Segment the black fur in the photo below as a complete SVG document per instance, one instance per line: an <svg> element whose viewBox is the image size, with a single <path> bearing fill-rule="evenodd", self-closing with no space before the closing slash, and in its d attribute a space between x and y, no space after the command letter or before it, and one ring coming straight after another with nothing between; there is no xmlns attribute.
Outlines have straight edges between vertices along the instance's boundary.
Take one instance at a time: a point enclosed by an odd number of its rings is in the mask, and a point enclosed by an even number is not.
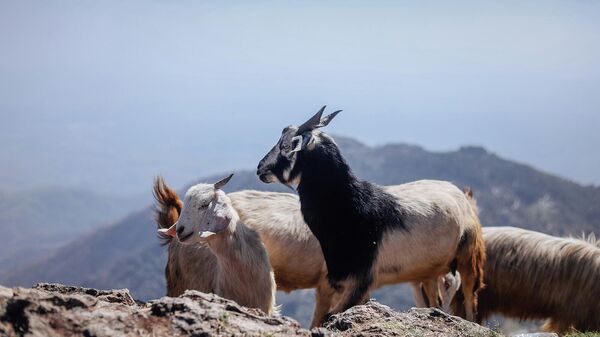
<svg viewBox="0 0 600 337"><path fill-rule="evenodd" d="M280 140L259 163L257 171L257 175L262 178L262 174L266 171L268 171L277 177L280 182L285 182L286 180L283 175L285 169L290 167L291 163L290 160L281 154L283 144L291 144L291 139L294 135L293 131L290 131L290 127L286 127L282 133L282 137Z"/></svg>
<svg viewBox="0 0 600 337"><path fill-rule="evenodd" d="M372 280L372 269L384 233L391 229L406 230L403 220L402 212L394 197L379 187L368 182L357 179L342 156L337 145L326 136L322 134L312 150L299 151L292 176L301 173L298 191L301 203L301 210L306 222L319 241L327 264L329 281L334 288L339 282L352 276L358 279L358 292L351 301L358 301L367 290Z"/></svg>

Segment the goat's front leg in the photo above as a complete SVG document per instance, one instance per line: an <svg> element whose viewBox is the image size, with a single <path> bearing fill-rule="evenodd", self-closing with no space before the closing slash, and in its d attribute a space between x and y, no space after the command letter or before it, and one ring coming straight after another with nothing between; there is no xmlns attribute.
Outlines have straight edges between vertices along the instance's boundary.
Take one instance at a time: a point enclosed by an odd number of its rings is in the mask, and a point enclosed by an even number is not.
<svg viewBox="0 0 600 337"><path fill-rule="evenodd" d="M320 280L315 292L316 298L315 309L312 321L310 327L312 328L320 326L323 324L328 313L331 308L333 298L335 294L335 290L330 285L325 275Z"/></svg>
<svg viewBox="0 0 600 337"><path fill-rule="evenodd" d="M372 282L372 278L368 276L364 277L351 277L341 282L342 291L336 294L339 299L332 310L328 314L326 318L334 314L342 312L356 305L363 304L369 299L369 292Z"/></svg>

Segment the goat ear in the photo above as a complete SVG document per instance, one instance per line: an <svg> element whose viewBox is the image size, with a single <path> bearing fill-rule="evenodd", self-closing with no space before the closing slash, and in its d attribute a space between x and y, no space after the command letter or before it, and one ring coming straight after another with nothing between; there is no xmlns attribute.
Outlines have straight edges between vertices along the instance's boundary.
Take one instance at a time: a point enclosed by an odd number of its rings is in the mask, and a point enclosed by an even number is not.
<svg viewBox="0 0 600 337"><path fill-rule="evenodd" d="M158 230L159 233L163 235L171 237L175 237L176 235L176 228L177 222L167 229L168 228L162 228Z"/></svg>
<svg viewBox="0 0 600 337"><path fill-rule="evenodd" d="M470 198L473 198L474 196L472 188L469 186L467 186L463 188L463 191L466 196Z"/></svg>
<svg viewBox="0 0 600 337"><path fill-rule="evenodd" d="M306 134L293 137L291 141L292 145L292 150L290 150L289 154L295 153L300 151L306 149L309 144L315 140L314 136L310 133L306 133Z"/></svg>
<svg viewBox="0 0 600 337"><path fill-rule="evenodd" d="M303 147L303 137L302 135L298 135L298 136L293 137L291 141L292 147L291 151L290 149L290 154L292 153L299 152Z"/></svg>
<svg viewBox="0 0 600 337"><path fill-rule="evenodd" d="M337 117L335 116L343 110L338 110L334 112L321 119L319 125L316 127L318 128L327 126L334 117Z"/></svg>
<svg viewBox="0 0 600 337"><path fill-rule="evenodd" d="M323 112L326 107L327 106L323 106L316 114L307 121L300 126L297 132L299 134L301 134L307 131L310 131L317 127L321 123L321 119Z"/></svg>
<svg viewBox="0 0 600 337"><path fill-rule="evenodd" d="M233 173L231 174L225 178L215 183L214 186L215 189L222 189L230 180L234 174Z"/></svg>

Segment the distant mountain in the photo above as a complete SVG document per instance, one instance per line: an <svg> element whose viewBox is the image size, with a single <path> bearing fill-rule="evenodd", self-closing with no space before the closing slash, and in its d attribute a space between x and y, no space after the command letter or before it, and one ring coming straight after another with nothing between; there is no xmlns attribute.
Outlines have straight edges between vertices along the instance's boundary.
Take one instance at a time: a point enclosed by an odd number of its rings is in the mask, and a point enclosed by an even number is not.
<svg viewBox="0 0 600 337"><path fill-rule="evenodd" d="M344 154L359 177L384 185L397 184L420 179L440 179L452 181L460 187L468 185L473 188L480 207L482 223L488 226L508 225L522 227L559 235L579 235L583 232L600 233L600 188L582 186L558 177L538 171L528 166L503 159L479 147L464 147L456 151L440 153L433 153L416 146L395 144L371 148L349 138L335 137ZM24 270L14 273L1 282L5 284L29 286L36 282L56 282L108 289L126 287L138 298L146 299L163 296L165 292L163 269L166 261L166 250L158 245L150 207L130 215L118 223L81 238L59 250L57 254ZM300 291L277 298L283 306L283 312L307 323L312 313L312 291ZM406 286L390 286L376 292L374 296L383 302L401 310L412 305L412 298ZM253 170L238 172L228 187L229 191L249 188L267 190L290 191L284 187L274 184L267 185L259 182ZM211 182L222 177L210 177L201 180Z"/></svg>
<svg viewBox="0 0 600 337"><path fill-rule="evenodd" d="M135 198L111 197L99 195L85 190L56 187L48 187L9 193L0 193L0 230L3 236L3 243L0 247L0 277L9 271L34 261L80 236L85 232L106 224L110 221L131 212L132 207L141 202Z"/></svg>

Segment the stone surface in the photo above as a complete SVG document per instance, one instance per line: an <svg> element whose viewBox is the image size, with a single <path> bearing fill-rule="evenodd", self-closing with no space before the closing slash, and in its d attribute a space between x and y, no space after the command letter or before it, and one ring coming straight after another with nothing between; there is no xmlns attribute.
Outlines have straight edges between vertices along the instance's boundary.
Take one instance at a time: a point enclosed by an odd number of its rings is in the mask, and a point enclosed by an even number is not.
<svg viewBox="0 0 600 337"><path fill-rule="evenodd" d="M384 305L371 300L367 304L353 307L342 313L334 316L325 324L325 328L338 333L342 336L360 336L364 337L375 336L417 336L421 337L438 336L459 336L472 337L501 336L500 334L476 324L448 314L438 309L426 308L414 308L406 312L397 312Z"/></svg>
<svg viewBox="0 0 600 337"><path fill-rule="evenodd" d="M323 328L310 330L304 329L295 320L282 316L267 316L259 310L242 307L236 303L211 294L189 291L177 298L166 297L148 302L136 302L126 290L100 290L50 284L39 284L32 289L0 287L0 336L32 336L36 337L73 336L97 337L118 336L264 336L450 336L494 336L498 334L480 326L446 314L436 309L414 309L405 313L396 312L374 301L350 309L342 314L334 315Z"/></svg>

